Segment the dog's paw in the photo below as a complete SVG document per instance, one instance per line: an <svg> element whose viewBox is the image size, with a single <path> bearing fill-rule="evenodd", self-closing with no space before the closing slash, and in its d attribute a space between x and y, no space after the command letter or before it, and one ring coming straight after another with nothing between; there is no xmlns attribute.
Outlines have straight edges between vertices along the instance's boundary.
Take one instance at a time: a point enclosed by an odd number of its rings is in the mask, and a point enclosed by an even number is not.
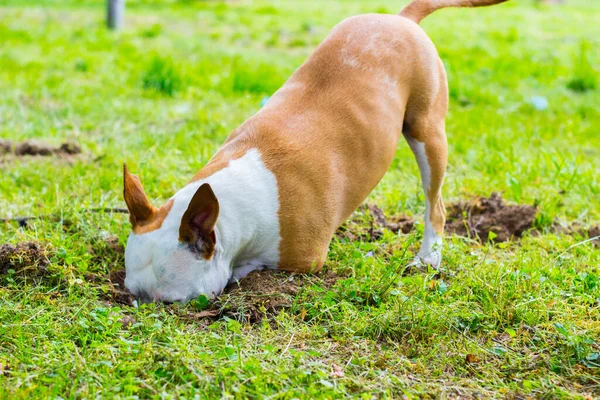
<svg viewBox="0 0 600 400"><path fill-rule="evenodd" d="M442 257L441 252L437 250L433 250L424 255L419 254L416 258L418 258L422 264L426 266L430 266L436 269L440 268Z"/></svg>
<svg viewBox="0 0 600 400"><path fill-rule="evenodd" d="M432 267L434 269L439 270L441 263L442 258L441 251L437 250L431 250L425 253L421 252L414 258L412 262L408 264L408 267L423 271L426 271L428 267Z"/></svg>

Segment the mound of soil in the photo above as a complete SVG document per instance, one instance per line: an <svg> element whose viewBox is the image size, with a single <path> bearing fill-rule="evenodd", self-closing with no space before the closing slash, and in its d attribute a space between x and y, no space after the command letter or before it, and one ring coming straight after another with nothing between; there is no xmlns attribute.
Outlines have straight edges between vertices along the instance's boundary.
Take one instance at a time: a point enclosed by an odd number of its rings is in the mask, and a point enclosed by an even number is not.
<svg viewBox="0 0 600 400"><path fill-rule="evenodd" d="M505 242L514 237L520 238L523 233L532 228L537 211L536 206L522 205L507 205L499 193L493 193L489 198L480 197L468 202L461 202L450 205L447 209L447 214L446 232L479 240L486 243L490 238L490 231L496 235L491 239L495 242Z"/></svg>
<svg viewBox="0 0 600 400"><path fill-rule="evenodd" d="M493 193L489 198L479 197L467 202L461 202L450 204L447 208L447 214L446 233L472 238L484 242L489 241L491 232L493 232L493 242L504 242L514 238L521 238L523 233L533 228L534 221L537 211L536 206L522 205L509 205L505 203L499 193ZM415 220L407 216L388 216L376 205L366 203L361 206L346 223L337 230L336 235L340 240L353 241L373 242L381 239L385 228L394 233L400 232L407 234L413 229Z"/></svg>
<svg viewBox="0 0 600 400"><path fill-rule="evenodd" d="M415 223L414 219L407 216L393 216L387 217L381 208L373 204L365 203L353 214L351 218L342 225L336 232L336 237L342 240L353 241L360 241L373 242L379 240L383 235L383 230L386 229L394 233L402 232L403 233L409 233L413 228Z"/></svg>
<svg viewBox="0 0 600 400"><path fill-rule="evenodd" d="M0 246L0 274L7 274L9 270L13 270L17 276L26 277L38 277L46 273L49 262L47 249L38 243L34 242L25 242L14 245L10 244L5 244Z"/></svg>
<svg viewBox="0 0 600 400"><path fill-rule="evenodd" d="M253 272L238 282L227 286L222 294L212 301L208 307L201 311L194 311L177 305L166 307L172 314L197 321L215 320L224 316L241 321L251 323L259 322L265 318L271 318L277 315L282 310L292 306L296 296L304 286L315 283L327 288L332 287L338 279L338 276L330 272L319 275L297 275L278 271L264 270ZM111 273L107 279L93 275L85 276L89 281L106 284L110 288L103 296L104 300L110 303L134 306L134 299L124 286L125 270L119 270Z"/></svg>
<svg viewBox="0 0 600 400"><path fill-rule="evenodd" d="M28 140L21 142L14 143L7 140L0 140L0 154L12 153L18 156L45 156L56 155L63 156L81 154L81 147L74 143L66 142L57 147L38 140Z"/></svg>
<svg viewBox="0 0 600 400"><path fill-rule="evenodd" d="M317 284L322 287L329 288L333 286L339 278L336 274L328 271L320 274L311 275L303 274L298 275L280 271L265 270L253 272L237 283L229 285L222 294L215 301L212 307L213 310L219 310L220 314L241 321L252 323L258 322L265 318L270 318L275 316L283 310L292 306L297 294L306 286L313 284Z"/></svg>

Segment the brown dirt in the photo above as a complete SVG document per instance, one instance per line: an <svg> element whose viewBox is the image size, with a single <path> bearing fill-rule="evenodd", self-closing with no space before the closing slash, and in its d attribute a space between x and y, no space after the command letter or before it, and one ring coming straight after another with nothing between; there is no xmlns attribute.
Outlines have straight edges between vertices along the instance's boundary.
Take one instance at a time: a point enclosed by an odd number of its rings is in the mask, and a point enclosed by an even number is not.
<svg viewBox="0 0 600 400"><path fill-rule="evenodd" d="M326 288L332 287L339 278L335 273L327 271L321 274L311 275L302 274L298 275L285 272L265 270L253 272L239 282L228 286L222 295L217 298L212 307L213 310L219 310L221 314L237 320L253 323L261 321L265 317L270 318L275 316L283 310L291 307L297 295L304 287L314 283Z"/></svg>
<svg viewBox="0 0 600 400"><path fill-rule="evenodd" d="M101 293L100 297L105 301L112 304L118 304L132 306L134 305L134 297L126 288L124 283L125 277L125 272L124 268L119 270L113 271L107 276L109 277L90 273L85 275L86 281L102 285L104 291Z"/></svg>
<svg viewBox="0 0 600 400"><path fill-rule="evenodd" d="M264 270L253 272L239 282L227 286L222 294L212 301L207 309L200 311L190 310L193 307L167 306L167 310L175 315L197 321L210 321L226 316L237 320L255 323L266 317L270 318L278 314L281 310L291 307L296 296L305 285L315 283L325 287L332 287L339 277L331 272L313 275L297 275L278 271ZM134 298L124 285L125 269L115 269L107 276L101 276L97 274L87 274L85 277L87 281L102 285L103 291L100 298L109 303L133 306ZM107 266L121 266L124 249L120 244L117 237L110 237L103 240L99 240L89 249L94 259L101 257Z"/></svg>
<svg viewBox="0 0 600 400"><path fill-rule="evenodd" d="M556 230L552 230L556 233L559 233L571 235L581 236L585 240L595 238L597 238L591 241L592 244L597 247L600 247L600 225L594 227L588 228L584 228L580 226L576 226L572 225L572 226L566 228L559 226Z"/></svg>
<svg viewBox="0 0 600 400"><path fill-rule="evenodd" d="M352 217L341 226L336 232L336 237L342 240L355 241L362 241L373 242L379 240L383 235L383 230L386 229L394 233L401 232L406 234L412 230L415 222L413 218L406 216L394 216L386 217L385 213L380 208L373 204L365 203L354 213Z"/></svg>
<svg viewBox="0 0 600 400"><path fill-rule="evenodd" d="M207 309L198 312L189 307L182 307L178 305L165 306L169 312L180 317L196 321L215 320L224 316L241 321L252 323L258 322L265 318L275 317L282 310L292 306L296 296L304 286L315 283L327 288L332 287L339 277L330 271L319 275L298 275L277 271L266 270L252 272L238 283L232 284L226 287L223 293L210 303ZM107 279L89 273L85 278L89 281L107 285L108 289L102 296L106 302L132 306L134 299L124 286L125 270L119 270L111 273Z"/></svg>
<svg viewBox="0 0 600 400"><path fill-rule="evenodd" d="M446 233L473 238L485 243L490 237L490 232L495 233L494 242L504 242L514 238L519 238L527 231L533 228L534 221L537 210L535 206L523 205L507 205L499 193L493 193L489 198L479 197L467 202L461 202L450 204L447 208L447 214ZM346 223L341 226L335 234L340 240L373 242L381 239L385 228L395 233L400 232L407 234L412 230L415 222L413 218L406 216L388 216L376 205L366 203L361 206Z"/></svg>
<svg viewBox="0 0 600 400"><path fill-rule="evenodd" d="M489 198L480 197L468 202L461 202L450 205L447 210L447 217L446 232L479 240L484 243L490 239L490 231L497 235L493 238L493 242L505 242L513 238L520 238L524 232L532 228L537 211L536 206L522 205L507 205L499 193L493 193Z"/></svg>
<svg viewBox="0 0 600 400"><path fill-rule="evenodd" d="M11 152L12 150L12 144L10 141L2 139L0 139L0 155Z"/></svg>
<svg viewBox="0 0 600 400"><path fill-rule="evenodd" d="M17 276L26 277L39 277L46 273L49 262L48 258L49 254L48 250L40 244L35 242L25 242L14 245L10 244L5 244L0 246L0 275L7 274L9 270L14 270Z"/></svg>
<svg viewBox="0 0 600 400"><path fill-rule="evenodd" d="M596 238L596 239L592 241L593 244L599 247L600 247L600 226L597 226L590 229L589 229L587 233L589 238L597 237Z"/></svg>
<svg viewBox="0 0 600 400"><path fill-rule="evenodd" d="M0 140L0 154L12 153L17 156L52 156L50 155L67 156L80 154L82 151L80 146L74 143L66 142L57 147L38 140L28 140L20 142L13 142L6 140Z"/></svg>

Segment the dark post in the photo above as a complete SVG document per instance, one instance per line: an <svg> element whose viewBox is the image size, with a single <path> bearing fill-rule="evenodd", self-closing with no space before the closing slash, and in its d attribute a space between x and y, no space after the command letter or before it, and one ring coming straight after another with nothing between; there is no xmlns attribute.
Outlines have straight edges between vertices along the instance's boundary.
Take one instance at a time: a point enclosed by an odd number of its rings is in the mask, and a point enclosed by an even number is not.
<svg viewBox="0 0 600 400"><path fill-rule="evenodd" d="M123 24L124 15L125 9L125 0L107 0L107 24L108 28L114 30L118 30L122 28Z"/></svg>

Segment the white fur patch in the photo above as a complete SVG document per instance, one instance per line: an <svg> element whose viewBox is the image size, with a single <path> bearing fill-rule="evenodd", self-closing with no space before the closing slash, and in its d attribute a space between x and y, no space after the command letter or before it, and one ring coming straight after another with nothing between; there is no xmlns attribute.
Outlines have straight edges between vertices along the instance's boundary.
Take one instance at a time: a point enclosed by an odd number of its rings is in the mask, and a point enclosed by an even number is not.
<svg viewBox="0 0 600 400"><path fill-rule="evenodd" d="M277 182L273 173L266 168L257 149L251 149L243 157L231 161L228 166L205 179L190 183L173 196L174 203L160 229L144 234L130 234L125 254L126 274L125 284L135 294L144 300L187 301L202 294L212 297L219 294L233 276L234 269L241 267L246 274L252 270L251 266L257 269L263 266L276 267L279 260L280 229L278 216L279 204ZM215 230L217 241L216 252L211 260L205 260L192 253L186 244L180 243L178 239L181 219L197 189L204 183L209 183L219 202L220 211Z"/></svg>
<svg viewBox="0 0 600 400"><path fill-rule="evenodd" d="M422 184L425 194L426 204L424 238L418 256L423 263L438 267L441 262L441 256L442 238L435 231L430 218L431 206L427 194L430 188L431 180L431 169L429 165L425 151L425 147L424 143L418 141L408 135L404 135L411 149L414 154L418 164L421 176Z"/></svg>

